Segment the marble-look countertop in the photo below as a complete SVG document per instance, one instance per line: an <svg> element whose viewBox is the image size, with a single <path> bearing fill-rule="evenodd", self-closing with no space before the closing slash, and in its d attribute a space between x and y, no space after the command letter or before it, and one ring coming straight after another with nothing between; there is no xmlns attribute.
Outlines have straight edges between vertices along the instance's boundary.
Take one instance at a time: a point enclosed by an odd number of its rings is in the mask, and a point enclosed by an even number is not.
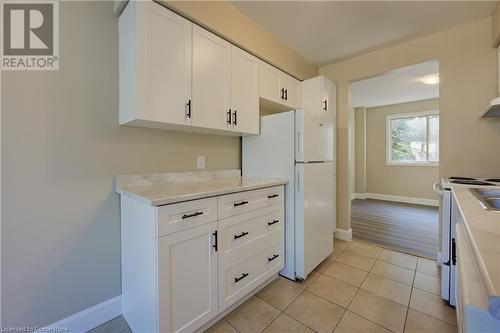
<svg viewBox="0 0 500 333"><path fill-rule="evenodd" d="M500 212L496 211L491 211L484 209L480 203L473 195L468 187L457 186L453 185L452 188L453 194L457 202L459 210L464 220L464 229L484 284L489 300L490 311L495 312L500 310Z"/></svg>
<svg viewBox="0 0 500 333"><path fill-rule="evenodd" d="M116 176L116 192L122 195L125 195L152 206L157 206L203 198L239 192L287 184L289 180L283 179L253 178L240 176L240 170L222 170L220 171L209 171L174 173L152 174L125 176Z"/></svg>

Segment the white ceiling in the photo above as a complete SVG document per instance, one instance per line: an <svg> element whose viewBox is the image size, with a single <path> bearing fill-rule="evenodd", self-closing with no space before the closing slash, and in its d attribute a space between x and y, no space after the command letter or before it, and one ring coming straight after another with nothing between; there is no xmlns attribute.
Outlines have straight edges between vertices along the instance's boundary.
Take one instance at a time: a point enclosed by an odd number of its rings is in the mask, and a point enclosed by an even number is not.
<svg viewBox="0 0 500 333"><path fill-rule="evenodd" d="M422 83L419 79L433 74L439 74L439 65L437 61L433 61L397 69L380 76L355 82L351 84L351 105L354 107L371 107L401 103L434 98L439 97L439 84L431 85Z"/></svg>
<svg viewBox="0 0 500 333"><path fill-rule="evenodd" d="M496 1L294 1L233 1L232 3L241 11L313 63L320 66L372 50L393 45L397 43L444 30L492 15Z"/></svg>

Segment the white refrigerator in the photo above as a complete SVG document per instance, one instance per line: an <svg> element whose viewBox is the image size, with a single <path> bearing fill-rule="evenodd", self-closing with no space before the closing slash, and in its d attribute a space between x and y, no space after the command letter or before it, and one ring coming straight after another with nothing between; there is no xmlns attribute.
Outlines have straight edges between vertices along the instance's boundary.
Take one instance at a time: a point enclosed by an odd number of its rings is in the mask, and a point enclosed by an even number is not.
<svg viewBox="0 0 500 333"><path fill-rule="evenodd" d="M297 110L261 117L260 136L244 137L242 141L242 172L245 176L289 179L289 183L285 187L285 267L280 274L291 279L305 279L309 273L333 252L333 236L336 226L336 182L335 119L319 114L305 114L301 108Z"/></svg>

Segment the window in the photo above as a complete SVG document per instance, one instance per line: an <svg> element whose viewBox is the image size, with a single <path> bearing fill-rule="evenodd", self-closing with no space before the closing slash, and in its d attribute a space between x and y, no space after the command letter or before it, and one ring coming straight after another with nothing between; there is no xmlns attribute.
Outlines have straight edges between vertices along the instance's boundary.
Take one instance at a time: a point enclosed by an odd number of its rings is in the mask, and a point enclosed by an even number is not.
<svg viewBox="0 0 500 333"><path fill-rule="evenodd" d="M392 115L387 115L387 165L437 165L439 161L439 118L438 111L425 112L412 114Z"/></svg>

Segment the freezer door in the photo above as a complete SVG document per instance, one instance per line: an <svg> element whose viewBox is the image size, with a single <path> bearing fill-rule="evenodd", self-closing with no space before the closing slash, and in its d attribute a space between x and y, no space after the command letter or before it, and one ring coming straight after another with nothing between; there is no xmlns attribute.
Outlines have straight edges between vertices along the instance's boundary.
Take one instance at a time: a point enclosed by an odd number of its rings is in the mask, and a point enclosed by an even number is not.
<svg viewBox="0 0 500 333"><path fill-rule="evenodd" d="M296 180L295 225L296 229L295 236L295 258L296 276L300 278L306 278L308 274L333 252L334 210L334 181L335 183L333 163L305 163L296 165Z"/></svg>
<svg viewBox="0 0 500 333"><path fill-rule="evenodd" d="M334 159L335 119L330 118L320 114L311 113L305 114L304 110L298 109L295 113L296 148L295 159L299 162L322 161L333 161Z"/></svg>

